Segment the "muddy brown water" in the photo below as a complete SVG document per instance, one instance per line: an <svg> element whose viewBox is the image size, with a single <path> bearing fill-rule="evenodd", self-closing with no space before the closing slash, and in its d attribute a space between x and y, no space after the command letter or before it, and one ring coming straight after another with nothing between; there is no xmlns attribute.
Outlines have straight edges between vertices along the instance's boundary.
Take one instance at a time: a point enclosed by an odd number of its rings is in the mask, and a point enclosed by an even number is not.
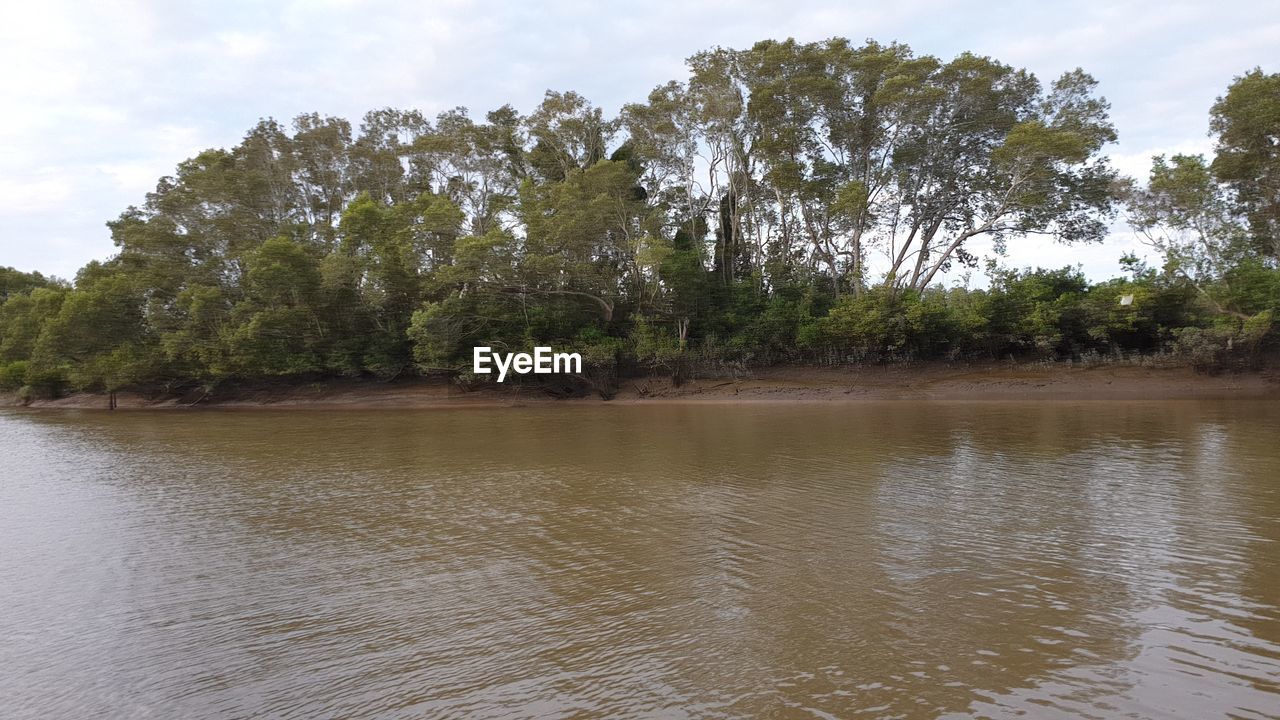
<svg viewBox="0 0 1280 720"><path fill-rule="evenodd" d="M0 434L0 715L15 718L221 717L912 718L1273 718L1280 717L1280 406L1266 401L584 406L409 411L1 412Z"/></svg>

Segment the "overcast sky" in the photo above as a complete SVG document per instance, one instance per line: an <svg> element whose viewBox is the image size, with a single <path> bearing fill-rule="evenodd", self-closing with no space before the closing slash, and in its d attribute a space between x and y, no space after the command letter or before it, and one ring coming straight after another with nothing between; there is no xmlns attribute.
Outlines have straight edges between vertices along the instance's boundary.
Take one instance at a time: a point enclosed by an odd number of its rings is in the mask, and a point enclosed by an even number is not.
<svg viewBox="0 0 1280 720"><path fill-rule="evenodd" d="M4 2L0 44L0 264L71 278L82 264L115 252L104 224L143 196L178 163L205 148L233 146L260 117L287 119L308 110L345 117L355 125L366 110L381 107L416 107L430 114L463 104L478 114L508 102L528 112L547 89L578 90L610 113L669 79L685 79L684 58L712 46L743 47L764 38L897 40L944 59L968 50L1032 70L1045 81L1079 65L1099 79L1121 138L1110 150L1118 169L1142 175L1152 153L1210 151L1206 111L1232 78L1257 65L1273 73L1280 58L1280 2L1268 1L1000 3L903 0L864 2L652 0L644 3L445 1L403 3L321 2ZM1040 240L1010 243L1010 265L1081 265L1094 277L1111 276L1132 240L1121 234L1102 246L1068 248Z"/></svg>

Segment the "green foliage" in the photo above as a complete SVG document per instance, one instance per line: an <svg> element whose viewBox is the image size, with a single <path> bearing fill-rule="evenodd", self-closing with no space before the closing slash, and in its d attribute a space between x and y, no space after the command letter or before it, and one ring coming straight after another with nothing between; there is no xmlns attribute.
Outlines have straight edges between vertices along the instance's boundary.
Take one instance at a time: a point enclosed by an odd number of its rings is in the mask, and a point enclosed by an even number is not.
<svg viewBox="0 0 1280 720"><path fill-rule="evenodd" d="M1231 330L1219 327L1202 328L1189 327L1177 329L1171 348L1176 357L1202 372L1220 372L1226 365L1232 349L1234 334Z"/></svg>
<svg viewBox="0 0 1280 720"><path fill-rule="evenodd" d="M631 352L638 362L649 367L670 369L677 361L683 351L678 335L678 328L670 323L663 323L658 320L637 317L629 336L631 343Z"/></svg>
<svg viewBox="0 0 1280 720"><path fill-rule="evenodd" d="M1229 268L1224 272L1215 294L1220 297L1223 305L1234 308L1247 315L1254 315L1269 310L1280 309L1280 273L1255 259L1247 259Z"/></svg>
<svg viewBox="0 0 1280 720"><path fill-rule="evenodd" d="M1102 151L1116 136L1094 79L1078 69L1044 84L1028 71L967 52L949 60L914 53L907 45L833 39L821 42L765 41L741 50L719 48L690 57L688 78L664 84L613 119L576 92L551 92L525 117L507 105L475 119L459 108L430 119L415 111L377 110L358 125L312 113L283 124L261 120L234 147L200 152L109 225L117 255L83 267L72 284L0 267L0 385L32 397L77 390L214 388L224 382L416 373L466 374L475 345L510 353L547 345L583 353L587 368L556 391L612 393L619 373L638 368L671 372L676 379L767 363L1111 355L1169 350L1206 369L1262 353L1276 336L1271 319L1280 307L1280 253L1275 252L1276 76L1254 71L1237 80L1213 109L1218 155L1157 158L1145 183L1118 182ZM1164 256L1159 268L1128 258L1130 279L1091 283L1077 270L994 270L988 289L941 288L936 281L949 269L978 263L968 246L984 237L999 251L1033 233L1069 243L1103 239L1118 189L1134 229Z"/></svg>
<svg viewBox="0 0 1280 720"><path fill-rule="evenodd" d="M16 389L24 385L29 371L29 362L25 360L16 360L5 364L0 364L0 389L11 390Z"/></svg>
<svg viewBox="0 0 1280 720"><path fill-rule="evenodd" d="M56 315L51 315L43 325L31 352L33 363L31 385L56 390L64 379L76 388L112 390L153 379L145 370L149 363L140 359L154 354L143 316L144 302L141 291L126 275L113 273L112 268L92 265L81 271L75 289L67 293Z"/></svg>
<svg viewBox="0 0 1280 720"><path fill-rule="evenodd" d="M1258 361L1260 351L1275 340L1274 327L1275 310L1267 310L1245 319L1237 326L1220 324L1209 327L1188 327L1175 330L1171 350L1175 357L1201 371L1213 373L1250 367Z"/></svg>
<svg viewBox="0 0 1280 720"><path fill-rule="evenodd" d="M0 305L0 361L26 359L30 358L41 331L59 313L67 292L61 288L41 288L32 289L27 293L13 295Z"/></svg>
<svg viewBox="0 0 1280 720"><path fill-rule="evenodd" d="M1225 96L1218 99L1211 111L1211 128L1217 135L1217 153L1212 165L1214 175L1235 191L1238 208L1248 220L1253 246L1263 255L1280 263L1280 142L1280 73L1265 74L1258 68L1234 80Z"/></svg>
<svg viewBox="0 0 1280 720"><path fill-rule="evenodd" d="M843 299L809 329L798 334L797 345L813 352L832 348L849 360L868 361L954 358L1030 357L1059 358L1159 351L1175 342L1178 329L1210 324L1213 316L1190 285L1175 278L1151 276L1135 281L1118 279L1091 285L1076 268L1055 270L995 271L991 289L979 290L931 288L923 293L890 291L882 288ZM1253 332L1259 343L1271 332L1267 329Z"/></svg>
<svg viewBox="0 0 1280 720"><path fill-rule="evenodd" d="M1199 288L1206 298L1218 304L1220 311L1228 311L1231 300L1221 296L1228 286L1218 282L1227 273L1250 258L1245 223L1233 212L1227 190L1214 181L1206 161L1202 156L1176 155L1169 159L1162 156L1155 157L1146 187L1138 187L1130 183L1124 190L1129 224L1147 243L1163 255L1166 273L1181 277Z"/></svg>
<svg viewBox="0 0 1280 720"><path fill-rule="evenodd" d="M1251 351L1255 350L1265 343L1271 334L1274 327L1275 310L1269 309L1258 313L1245 320L1242 324L1239 336L1241 342L1246 350Z"/></svg>
<svg viewBox="0 0 1280 720"><path fill-rule="evenodd" d="M807 333L809 328L816 323L815 308L822 301L813 290L791 286L780 289L766 300L759 303L760 307L743 325L741 329L731 335L729 345L740 359L757 362L775 361L794 357L799 337Z"/></svg>
<svg viewBox="0 0 1280 720"><path fill-rule="evenodd" d="M57 285L58 281L52 280L37 272L29 273L24 273L11 267L0 267L0 303L12 296L29 293L37 288L43 288Z"/></svg>
<svg viewBox="0 0 1280 720"><path fill-rule="evenodd" d="M277 237L266 241L246 257L246 278L244 298L230 311L233 328L225 337L233 366L243 375L284 376L314 373L322 369L320 347L325 332L316 312L321 282L319 269L304 247L289 238Z"/></svg>
<svg viewBox="0 0 1280 720"><path fill-rule="evenodd" d="M464 323L459 322L458 316L442 303L427 303L412 315L408 336L413 345L414 360L426 369L441 369L449 367L458 358L463 340L468 333Z"/></svg>
<svg viewBox="0 0 1280 720"><path fill-rule="evenodd" d="M802 334L806 343L834 347L851 359L858 361L906 360L956 356L962 352L964 339L960 333L964 320L960 312L952 307L948 292L934 288L923 293L877 288L860 296L844 298L833 307L828 315L817 323L816 332Z"/></svg>

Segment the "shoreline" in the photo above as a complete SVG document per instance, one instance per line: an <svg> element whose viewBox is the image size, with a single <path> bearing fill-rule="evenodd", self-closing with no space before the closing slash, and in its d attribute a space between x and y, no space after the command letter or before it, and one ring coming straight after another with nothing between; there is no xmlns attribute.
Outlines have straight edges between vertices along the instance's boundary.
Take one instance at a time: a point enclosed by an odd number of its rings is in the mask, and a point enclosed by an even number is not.
<svg viewBox="0 0 1280 720"><path fill-rule="evenodd" d="M1107 365L1088 367L1001 364L953 365L937 363L907 366L855 366L833 367L781 366L760 369L736 378L690 380L677 389L665 375L621 379L617 395L607 401L596 395L567 398L552 397L533 385L489 386L467 392L446 381L413 380L388 383L371 380L339 380L229 389L218 396L196 400L190 397L147 397L137 393L117 393L118 410L284 409L365 410L369 409L488 408L598 404L634 405L655 404L747 404L850 403L868 401L1080 401L1234 399L1280 399L1280 372L1267 370L1207 375L1185 368L1155 368L1127 365ZM107 393L78 393L54 400L36 400L24 406L10 400L10 407L33 409L108 409Z"/></svg>

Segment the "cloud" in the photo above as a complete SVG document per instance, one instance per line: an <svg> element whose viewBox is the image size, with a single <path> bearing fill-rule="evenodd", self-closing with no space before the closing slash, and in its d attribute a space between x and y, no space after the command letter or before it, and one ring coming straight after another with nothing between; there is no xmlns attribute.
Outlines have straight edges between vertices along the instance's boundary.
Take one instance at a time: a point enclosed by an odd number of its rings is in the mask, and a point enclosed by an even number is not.
<svg viewBox="0 0 1280 720"><path fill-rule="evenodd" d="M10 214L44 212L54 212L63 209L73 193L73 185L70 180L56 177L36 177L21 179L0 178L0 214Z"/></svg>
<svg viewBox="0 0 1280 720"><path fill-rule="evenodd" d="M1212 158L1213 140L1207 136L1199 139L1193 139L1167 146L1149 147L1134 153L1113 152L1110 157L1112 166L1123 175L1143 181L1149 174L1152 157L1159 155L1169 156L1178 155L1202 155Z"/></svg>
<svg viewBox="0 0 1280 720"><path fill-rule="evenodd" d="M217 34L216 39L220 45L222 53L229 58L244 60L260 58L270 52L274 43L271 35L266 33L226 32Z"/></svg>
<svg viewBox="0 0 1280 720"><path fill-rule="evenodd" d="M1280 25L1266 4L1229 0L1217 3L1175 2L1155 7L1143 2L1096 0L1065 5L1002 2L911 0L896 3L796 0L783 4L758 0L667 0L627 5L558 0L542 3L460 0L419 3L299 0L274 3L241 0L182 3L136 0L100 4L51 0L13 5L0 29L0 107L0 262L69 276L87 261L114 252L104 223L143 196L180 161L210 146L231 146L261 117L289 118L310 111L339 115L358 123L365 110L387 106L416 107L431 114L462 104L479 114L508 102L528 111L548 88L578 90L609 111L644 98L653 86L684 75L683 59L713 45L740 47L765 38L819 39L834 36L904 41L920 52L949 57L968 49L1029 68L1045 79L1080 65L1096 76L1110 101L1122 139L1113 149L1115 165L1130 174L1144 175L1148 157L1158 152L1207 152L1207 110L1233 76L1272 59L1280 40ZM1087 259L1089 272L1113 273L1124 241L1076 252L1012 244L1010 264Z"/></svg>

